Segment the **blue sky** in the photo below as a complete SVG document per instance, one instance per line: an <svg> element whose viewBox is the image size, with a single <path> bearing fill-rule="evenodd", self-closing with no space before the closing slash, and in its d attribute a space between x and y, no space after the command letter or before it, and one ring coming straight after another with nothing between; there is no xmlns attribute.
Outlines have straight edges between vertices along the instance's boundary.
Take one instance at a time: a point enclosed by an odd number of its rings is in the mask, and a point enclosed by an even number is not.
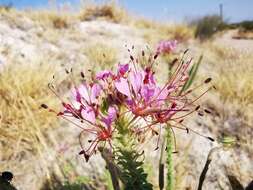
<svg viewBox="0 0 253 190"><path fill-rule="evenodd" d="M223 3L223 8L224 18L229 20L231 22L237 22L242 20L246 20L253 19L253 0L120 0L119 2L131 12L135 13L135 14L150 18L157 20L163 20L182 21L186 19L194 18L208 14L212 14L219 13L219 4ZM48 0L0 0L0 4L6 4L12 2L13 6L20 9L25 8L39 8L48 6ZM68 2L75 7L79 7L80 0L52 0L60 4Z"/></svg>

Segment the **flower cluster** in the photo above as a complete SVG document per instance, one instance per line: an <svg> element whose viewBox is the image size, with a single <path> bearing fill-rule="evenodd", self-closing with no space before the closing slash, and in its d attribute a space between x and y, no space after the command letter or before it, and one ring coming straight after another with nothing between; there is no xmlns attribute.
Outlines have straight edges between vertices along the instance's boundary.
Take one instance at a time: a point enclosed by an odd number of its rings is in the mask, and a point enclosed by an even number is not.
<svg viewBox="0 0 253 190"><path fill-rule="evenodd" d="M82 149L79 153L84 155L87 162L91 155L96 152L98 145L102 142L107 143L112 149L113 145L113 139L114 133L117 133L117 120L121 117L125 117L129 118L129 122L127 126L136 136L143 135L149 132L158 134L156 127L166 127L168 122L171 127L183 129L189 132L190 129L183 124L183 119L187 116L194 112L201 114L200 110L200 106L196 105L197 100L207 92L211 88L207 88L204 92L194 99L190 98L191 93L201 85L187 91L183 91L183 87L187 82L189 78L189 71L191 67L191 60L186 61L182 60L178 62L169 79L163 85L159 85L155 77L155 72L153 66L159 54L154 54L145 66L141 67L138 63L138 59L134 59L131 55L129 62L125 64L119 64L116 71L106 70L100 72L95 75L90 82L84 81L78 86L74 85L71 91L71 97L66 101L62 100L63 109L59 112L49 109L54 112L59 116L82 129L81 133L88 133L93 135L93 139L88 141L88 147L84 148L81 141L80 142ZM176 42L173 42L171 46L167 43L160 45L159 52L170 51L173 49ZM210 83L210 78L202 83ZM54 89L49 85L50 89L55 93ZM42 107L47 108L43 103ZM85 74L81 73L82 77ZM140 123L143 125L136 125Z"/></svg>
<svg viewBox="0 0 253 190"><path fill-rule="evenodd" d="M158 54L163 53L170 53L174 51L176 49L177 45L177 40L171 40L173 41L167 40L162 40L164 41L160 41L157 47L157 52Z"/></svg>

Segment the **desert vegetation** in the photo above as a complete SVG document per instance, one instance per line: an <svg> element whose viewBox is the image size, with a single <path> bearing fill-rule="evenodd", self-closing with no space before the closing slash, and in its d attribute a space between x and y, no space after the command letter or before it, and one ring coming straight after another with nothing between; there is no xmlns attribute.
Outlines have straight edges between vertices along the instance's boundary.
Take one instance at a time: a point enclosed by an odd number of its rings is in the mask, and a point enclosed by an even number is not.
<svg viewBox="0 0 253 190"><path fill-rule="evenodd" d="M15 175L13 179L4 172L0 178L0 190L3 182L10 183L20 190L53 190L106 189L110 190L127 189L212 189L228 189L239 190L252 188L253 152L252 146L253 118L252 56L253 50L251 21L230 24L221 20L219 16L207 16L190 23L176 23L160 22L134 15L115 2L99 4L88 3L79 11L57 10L18 10L9 6L1 6L0 11L0 167L0 172L9 171ZM159 99L155 98L163 93L163 84L167 90L172 89L171 95ZM80 111L75 105L85 104L84 114L76 114ZM84 85L90 99L85 99L85 93L79 89L80 85ZM138 75L142 76L143 72L146 76L138 83ZM184 103L189 106L184 107L185 114L179 106ZM172 111L177 112L175 116L167 116ZM144 92L135 89L139 84ZM153 97L153 102L149 102L149 96ZM127 83L131 90L124 88ZM159 92L155 97L153 90ZM134 102L135 108L128 102ZM93 111L86 111L87 106ZM93 130L86 130L91 125ZM142 107L148 105L150 110ZM96 126L97 121L102 127Z"/></svg>

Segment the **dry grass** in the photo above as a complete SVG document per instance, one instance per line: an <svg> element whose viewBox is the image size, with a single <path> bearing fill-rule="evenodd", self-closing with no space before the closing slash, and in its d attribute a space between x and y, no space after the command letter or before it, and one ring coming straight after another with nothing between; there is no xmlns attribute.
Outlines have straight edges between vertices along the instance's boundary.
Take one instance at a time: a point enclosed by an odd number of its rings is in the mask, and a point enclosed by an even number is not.
<svg viewBox="0 0 253 190"><path fill-rule="evenodd" d="M80 20L83 21L87 21L99 19L106 20L117 23L120 23L125 21L128 20L128 16L126 10L121 7L117 4L115 2L111 1L103 4L99 4L91 3L85 5L84 8L79 15Z"/></svg>
<svg viewBox="0 0 253 190"><path fill-rule="evenodd" d="M64 29L68 28L71 22L75 19L74 15L72 15L69 13L67 14L63 12L64 13L59 13L55 11L39 10L41 11L29 11L26 13L29 18L36 24L44 27L58 29Z"/></svg>
<svg viewBox="0 0 253 190"><path fill-rule="evenodd" d="M177 24L159 23L154 21L150 21L145 19L138 19L133 21L134 26L138 28L143 30L143 38L150 44L155 44L161 40L168 39L174 39L180 41L178 42L183 42L187 41L193 37L193 29L184 24Z"/></svg>
<svg viewBox="0 0 253 190"><path fill-rule="evenodd" d="M0 126L1 124L0 134L1 160L6 161L11 160L16 161L27 158L30 154L37 155L41 153L41 151L47 147L47 141L43 133L49 129L49 128L56 127L58 122L55 116L39 108L42 103L46 103L52 106L56 105L55 98L53 98L48 89L46 84L52 79L52 73L55 69L55 67L44 64L39 65L34 63L33 65L25 64L10 64L5 67L0 74L0 95L1 99L0 104Z"/></svg>
<svg viewBox="0 0 253 190"><path fill-rule="evenodd" d="M6 21L14 26L17 26L21 28L22 28L25 21L26 23L29 18L36 26L40 26L46 28L60 29L64 29L68 28L73 21L77 20L77 16L70 13L64 12L58 12L54 10L48 11L50 10L25 10L27 11L17 10L12 8L10 9L0 9L0 15L3 16ZM24 22L24 18L26 19Z"/></svg>
<svg viewBox="0 0 253 190"><path fill-rule="evenodd" d="M221 45L215 45L209 43L208 45L209 51L215 53L211 56L213 56L213 71L217 76L217 83L216 85L220 94L222 99L227 100L233 101L237 101L241 103L249 104L253 103L253 88L252 84L253 78L252 72L253 74L252 62L253 58L252 54L244 52L240 52L234 49L225 47Z"/></svg>
<svg viewBox="0 0 253 190"><path fill-rule="evenodd" d="M101 69L110 68L114 65L116 64L117 58L117 50L114 48L104 43L100 43L96 42L98 43L92 43L87 46L83 51L88 58L90 62L94 67L95 70L97 70L99 66Z"/></svg>
<svg viewBox="0 0 253 190"><path fill-rule="evenodd" d="M242 150L246 151L251 155L253 151L251 144L252 144L252 133L253 111L252 113L253 105L253 88L252 84L253 78L252 72L253 74L252 62L253 58L252 53L249 53L235 49L229 48L219 44L208 42L202 48L206 50L206 54L208 63L208 67L209 73L213 76L216 89L215 93L209 94L207 98L208 105L216 111L215 125L213 125L212 130L219 135L223 134L236 137Z"/></svg>

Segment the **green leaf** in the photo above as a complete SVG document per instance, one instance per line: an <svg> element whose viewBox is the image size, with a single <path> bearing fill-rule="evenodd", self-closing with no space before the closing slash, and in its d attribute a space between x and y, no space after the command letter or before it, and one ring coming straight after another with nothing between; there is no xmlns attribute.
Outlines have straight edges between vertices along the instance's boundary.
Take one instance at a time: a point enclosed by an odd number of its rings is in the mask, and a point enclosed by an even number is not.
<svg viewBox="0 0 253 190"><path fill-rule="evenodd" d="M103 114L107 114L108 113L109 105L106 99L104 99L101 106L101 111Z"/></svg>
<svg viewBox="0 0 253 190"><path fill-rule="evenodd" d="M185 84L184 85L181 91L181 93L187 90L192 84L195 78L200 64L203 58L203 55L201 55L196 63L194 63L189 72L189 78Z"/></svg>

